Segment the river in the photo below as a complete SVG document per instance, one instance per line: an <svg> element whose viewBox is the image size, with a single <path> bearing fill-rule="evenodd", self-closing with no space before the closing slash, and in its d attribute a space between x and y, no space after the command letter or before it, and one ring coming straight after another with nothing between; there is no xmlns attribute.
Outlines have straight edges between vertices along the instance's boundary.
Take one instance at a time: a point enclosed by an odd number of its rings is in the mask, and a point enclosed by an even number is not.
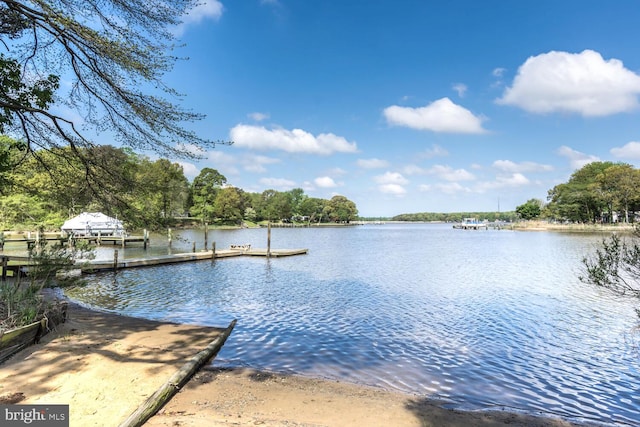
<svg viewBox="0 0 640 427"><path fill-rule="evenodd" d="M245 257L127 270L90 276L88 286L69 289L66 294L83 304L122 314L160 320L225 327L233 318L238 320L235 330L213 363L217 366L255 368L376 386L441 400L445 406L471 410L502 409L617 425L640 425L640 321L634 310L640 302L580 282L581 259L595 248L605 235L579 233L457 230L445 224L389 224L334 228L272 229L272 248L309 248L308 255L272 259ZM208 242L215 242L219 250L238 243L266 248L266 229L210 230ZM163 236L153 236L149 253L189 251L194 240L201 249L204 240L202 230L180 231L169 250ZM141 248L120 249L120 257L131 258L143 255ZM99 249L97 257L113 257L109 247Z"/></svg>

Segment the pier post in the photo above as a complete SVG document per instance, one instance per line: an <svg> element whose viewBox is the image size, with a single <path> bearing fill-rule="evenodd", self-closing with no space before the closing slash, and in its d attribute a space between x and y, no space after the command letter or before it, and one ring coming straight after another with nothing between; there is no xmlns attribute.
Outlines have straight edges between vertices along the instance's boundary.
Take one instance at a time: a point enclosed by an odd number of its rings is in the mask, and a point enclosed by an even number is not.
<svg viewBox="0 0 640 427"><path fill-rule="evenodd" d="M192 252L195 253L196 251L196 244L195 240L192 244Z"/></svg>
<svg viewBox="0 0 640 427"><path fill-rule="evenodd" d="M5 238L4 231L0 231L0 250L1 252L4 248Z"/></svg>
<svg viewBox="0 0 640 427"><path fill-rule="evenodd" d="M212 259L211 257L212 262L212 264L215 260L216 244L214 240L212 243Z"/></svg>
<svg viewBox="0 0 640 427"><path fill-rule="evenodd" d="M2 280L3 282L6 281L7 273L7 271L8 257L4 256L1 256L2 264Z"/></svg>
<svg viewBox="0 0 640 427"><path fill-rule="evenodd" d="M168 230L168 247L171 248L172 244L172 231L170 227Z"/></svg>
<svg viewBox="0 0 640 427"><path fill-rule="evenodd" d="M121 245L124 250L125 247L125 237L124 232L121 237Z"/></svg>
<svg viewBox="0 0 640 427"><path fill-rule="evenodd" d="M114 250L114 255L113 268L114 272L117 271L118 265L118 249Z"/></svg>
<svg viewBox="0 0 640 427"><path fill-rule="evenodd" d="M209 223L205 222L204 227L204 250L207 251L208 249L208 224Z"/></svg>
<svg viewBox="0 0 640 427"><path fill-rule="evenodd" d="M271 245L271 223L269 220L268 225L267 244L267 257L268 259L271 255L270 249Z"/></svg>
<svg viewBox="0 0 640 427"><path fill-rule="evenodd" d="M143 240L143 249L145 250L147 249L148 239L149 241L148 233L147 229L144 229Z"/></svg>

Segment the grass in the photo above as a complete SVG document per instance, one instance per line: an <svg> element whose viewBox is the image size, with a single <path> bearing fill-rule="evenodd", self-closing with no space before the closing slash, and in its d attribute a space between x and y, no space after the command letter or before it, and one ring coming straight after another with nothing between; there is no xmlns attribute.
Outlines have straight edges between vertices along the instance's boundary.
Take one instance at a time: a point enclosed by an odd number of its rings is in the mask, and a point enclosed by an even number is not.
<svg viewBox="0 0 640 427"><path fill-rule="evenodd" d="M33 264L29 266L28 275L25 279L19 275L0 284L0 330L9 330L30 324L45 317L53 310L57 309L56 305L44 299L41 291L45 288L64 286L77 283L78 278L56 276L58 272L71 269L75 264L75 258L91 258L91 252L86 245L73 248L66 247L58 243L49 246L45 243L30 250L30 256Z"/></svg>

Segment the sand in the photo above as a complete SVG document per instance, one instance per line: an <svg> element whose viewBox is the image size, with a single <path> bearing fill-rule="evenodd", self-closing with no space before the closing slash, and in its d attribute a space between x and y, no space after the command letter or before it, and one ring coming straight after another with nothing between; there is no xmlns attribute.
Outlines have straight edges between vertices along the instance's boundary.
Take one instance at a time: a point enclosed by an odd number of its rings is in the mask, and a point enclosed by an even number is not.
<svg viewBox="0 0 640 427"><path fill-rule="evenodd" d="M70 426L117 426L164 383L172 374L221 333L221 329L149 321L94 311L70 304L67 320L39 343L24 350L0 366L0 403L15 403L70 404ZM144 425L151 426L458 426L566 426L579 425L555 418L544 418L502 411L490 412L471 412L446 409L427 398L334 381L284 375L247 369L229 369L215 368L215 360L196 374L186 386L176 394L170 402Z"/></svg>

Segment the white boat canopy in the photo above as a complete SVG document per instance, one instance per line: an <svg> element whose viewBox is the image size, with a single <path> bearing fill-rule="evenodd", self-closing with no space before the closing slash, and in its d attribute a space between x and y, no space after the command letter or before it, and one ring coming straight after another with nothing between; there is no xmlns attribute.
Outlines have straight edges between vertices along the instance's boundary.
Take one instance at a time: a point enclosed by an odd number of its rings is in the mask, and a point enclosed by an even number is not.
<svg viewBox="0 0 640 427"><path fill-rule="evenodd" d="M125 233L123 223L117 219L108 216L100 212L94 213L83 212L82 214L68 220L62 225L61 229L63 233L78 235L98 235L98 234L106 236L113 235L121 235Z"/></svg>

